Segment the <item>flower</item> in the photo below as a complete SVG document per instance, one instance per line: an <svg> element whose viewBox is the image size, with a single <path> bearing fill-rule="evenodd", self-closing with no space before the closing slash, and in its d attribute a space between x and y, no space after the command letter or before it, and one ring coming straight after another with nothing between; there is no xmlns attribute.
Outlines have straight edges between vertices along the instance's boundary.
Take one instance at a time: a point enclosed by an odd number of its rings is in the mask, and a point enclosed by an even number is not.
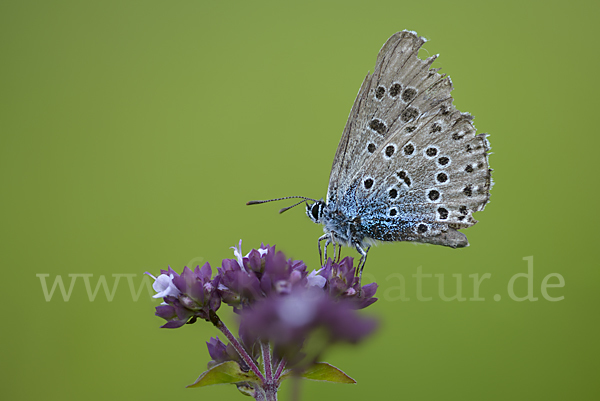
<svg viewBox="0 0 600 401"><path fill-rule="evenodd" d="M317 287L322 288L324 287L327 281L327 279L319 274L321 270L321 269L317 270L313 270L307 277L307 286L309 287L313 286Z"/></svg>
<svg viewBox="0 0 600 401"><path fill-rule="evenodd" d="M242 256L241 245L241 240L238 247L233 247L235 259L223 259L222 266L218 270L219 283L218 290L223 301L236 309L246 307L250 305L257 300L265 297L272 293L290 293L295 286L305 286L308 281L308 274L304 262L300 261L288 260L282 252L276 251L274 246L263 245L258 249L251 250L246 256ZM321 283L322 279L313 277L310 282L314 284Z"/></svg>
<svg viewBox="0 0 600 401"><path fill-rule="evenodd" d="M238 247L231 247L229 248L234 250L234 254L241 269L245 271L245 269L243 264L242 249L241 251L242 244L242 240L240 239Z"/></svg>
<svg viewBox="0 0 600 401"><path fill-rule="evenodd" d="M155 280L153 287L157 292L154 298L163 297L164 303L156 307L156 315L168 321L162 328L177 328L188 322L193 323L198 318L208 320L210 310L216 311L220 307L221 299L217 291L219 279L211 280L212 272L211 266L207 262L201 269L198 265L193 271L186 266L181 275L172 270L161 270L161 275L155 277L148 273Z"/></svg>
<svg viewBox="0 0 600 401"><path fill-rule="evenodd" d="M358 278L355 274L355 270L352 257L346 257L339 263L334 263L330 258L320 271L320 275L326 278L326 282L324 289L334 298L339 297L351 299L354 304L356 309L362 309L376 302L378 298L373 298L378 286L375 282L361 287Z"/></svg>
<svg viewBox="0 0 600 401"><path fill-rule="evenodd" d="M210 357L217 363L226 362L224 361L232 360L227 353L227 346L217 337L215 338L211 337L209 342L206 343Z"/></svg>
<svg viewBox="0 0 600 401"><path fill-rule="evenodd" d="M173 279L177 273L171 272L168 274L162 274L157 277L154 276L148 272L144 273L148 275L154 279L153 288L158 293L153 296L153 298L162 298L169 295L173 296L177 296L181 293L173 283Z"/></svg>
<svg viewBox="0 0 600 401"><path fill-rule="evenodd" d="M244 394L263 399L274 399L280 381L290 376L292 369L298 374L313 366L329 345L339 342L357 343L373 332L378 324L374 320L360 316L357 310L369 306L378 299L374 297L378 284L360 286L352 258L345 258L339 263L328 260L325 266L309 273L304 261L288 259L281 251L276 251L274 246L263 245L243 256L241 241L233 248L235 259L224 259L213 278L209 263L192 270L186 266L180 274L169 268L156 277L148 273L154 280L155 298L162 298L164 302L156 307L156 315L166 320L162 328L176 328L195 322L200 318L210 322L225 335L228 345L215 336L206 343L211 359L208 363L208 369L189 387L199 387L211 384L234 383ZM216 313L222 302L230 305L239 316L240 325L237 339ZM329 371L342 372L330 364ZM354 382L348 376L342 382ZM338 381L333 376L324 380ZM265 368L261 370L259 366L262 360Z"/></svg>
<svg viewBox="0 0 600 401"><path fill-rule="evenodd" d="M211 337L209 342L206 342L209 354L212 360L208 364L209 370L212 366L228 361L234 361L238 363L243 371L249 371L249 367L242 359L238 353L232 345L223 343L218 337L214 338ZM252 343L248 343L246 338L240 337L235 340L241 345L251 358L255 361L259 360L260 351L259 347Z"/></svg>
<svg viewBox="0 0 600 401"><path fill-rule="evenodd" d="M245 371L249 370L248 366L243 361L240 356L232 345L223 343L218 337L215 338L211 337L209 342L206 342L209 354L212 360L208 364L209 369L213 366L228 361L235 361L239 364L241 369ZM251 352L252 358L257 361L258 358L258 354ZM254 348L252 347L248 347L243 345L246 350ZM242 344L244 344L243 340L237 340Z"/></svg>
<svg viewBox="0 0 600 401"><path fill-rule="evenodd" d="M291 362L297 361L305 356L301 351L307 339L316 334L324 335L319 347L310 350L309 360L314 361L322 353L326 346L336 342L357 343L376 329L376 324L374 320L362 317L356 311L356 304L348 299L341 298L335 299L328 293L317 287L297 287L290 294L273 294L255 303L252 307L242 310L240 318L240 333L256 342L260 340L272 342L277 355Z"/></svg>
<svg viewBox="0 0 600 401"><path fill-rule="evenodd" d="M147 272L154 280L155 298L163 298L163 304L156 308L156 315L168 321L163 327L174 328L193 322L198 318L208 320L210 310L217 311L222 301L233 307L236 313L268 297L291 294L300 289L311 288L328 294L331 299L348 300L355 309L363 309L378 300L374 296L378 285L373 283L361 287L355 274L356 269L353 265L353 258L346 257L339 263L334 263L331 259L320 269L309 273L304 261L288 259L281 251L276 251L275 246L263 245L258 249L253 249L242 257L242 240L237 246L233 247L235 259L224 259L215 276L211 280L212 270L208 263L201 267L197 266L194 271L185 266L180 275L170 267L156 277Z"/></svg>

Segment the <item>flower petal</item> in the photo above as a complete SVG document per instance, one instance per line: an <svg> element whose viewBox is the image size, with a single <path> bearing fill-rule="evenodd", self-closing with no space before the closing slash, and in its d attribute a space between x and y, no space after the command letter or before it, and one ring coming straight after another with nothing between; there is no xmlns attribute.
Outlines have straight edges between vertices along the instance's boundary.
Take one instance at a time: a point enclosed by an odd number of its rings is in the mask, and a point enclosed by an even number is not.
<svg viewBox="0 0 600 401"><path fill-rule="evenodd" d="M318 274L319 273L321 269L319 270L313 270L307 277L307 287L314 287L323 288L328 280L326 278Z"/></svg>
<svg viewBox="0 0 600 401"><path fill-rule="evenodd" d="M234 256L235 256L240 267L243 271L245 271L244 264L243 265L242 246L242 240L240 239L238 247L231 247L229 248L234 250Z"/></svg>

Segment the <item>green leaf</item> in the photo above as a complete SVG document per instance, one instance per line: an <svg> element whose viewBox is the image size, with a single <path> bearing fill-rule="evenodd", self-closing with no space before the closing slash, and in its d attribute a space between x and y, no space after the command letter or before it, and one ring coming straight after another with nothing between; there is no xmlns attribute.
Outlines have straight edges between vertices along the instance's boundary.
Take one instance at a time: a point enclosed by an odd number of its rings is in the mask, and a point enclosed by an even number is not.
<svg viewBox="0 0 600 401"><path fill-rule="evenodd" d="M187 386L188 388L210 386L210 385L234 383L245 382L259 382L259 380L253 372L243 372L236 361L227 361L214 366L200 375L200 377L192 384Z"/></svg>
<svg viewBox="0 0 600 401"><path fill-rule="evenodd" d="M341 370L334 366L328 363L324 362L318 362L313 365L304 372L301 376L305 379L317 381L325 381L337 383L351 384L355 384L357 382Z"/></svg>

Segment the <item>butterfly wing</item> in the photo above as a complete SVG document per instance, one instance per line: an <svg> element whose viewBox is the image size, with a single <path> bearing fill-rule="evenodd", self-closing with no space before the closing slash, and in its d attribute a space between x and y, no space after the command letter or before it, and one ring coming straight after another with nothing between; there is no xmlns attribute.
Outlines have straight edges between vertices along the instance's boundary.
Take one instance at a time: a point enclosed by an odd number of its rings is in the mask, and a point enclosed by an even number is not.
<svg viewBox="0 0 600 401"><path fill-rule="evenodd" d="M418 50L426 41L412 32L403 31L392 36L379 52L374 73L366 78L357 97L334 159L327 199L361 216L362 228L370 238L385 240L408 240L446 245L455 247L469 245L464 235L455 230L476 224L471 213L483 209L488 200L491 181L488 159L489 144L483 134L477 135L470 115L459 112L452 104L452 80L429 68L437 56L422 60L417 57Z"/></svg>

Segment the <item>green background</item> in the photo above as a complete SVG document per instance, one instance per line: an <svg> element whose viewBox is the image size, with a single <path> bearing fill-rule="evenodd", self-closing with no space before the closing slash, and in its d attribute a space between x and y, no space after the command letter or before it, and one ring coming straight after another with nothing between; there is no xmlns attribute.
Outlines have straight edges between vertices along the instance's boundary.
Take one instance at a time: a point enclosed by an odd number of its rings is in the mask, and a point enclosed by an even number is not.
<svg viewBox="0 0 600 401"><path fill-rule="evenodd" d="M0 347L2 398L15 400L144 399L242 399L233 385L186 389L205 368L209 358L204 342L218 333L210 324L198 324L175 330L158 329L163 321L153 315L156 302L145 291L135 302L123 277L110 303L103 290L90 302L82 278L77 278L68 302L57 292L46 302L38 274L48 274L49 286L59 274L69 287L69 274L91 274L92 290L103 274L112 290L113 274L131 274L136 289L142 284L142 272L209 262L216 266L232 253L229 247L244 239L244 253L263 242L277 245L290 257L305 260L311 269L318 267L316 240L322 231L298 208L279 216L276 211L287 203L245 207L246 200L292 195L324 197L334 152L359 87L385 40L396 31L409 28L430 39L420 56L442 54L434 65L453 78L455 106L474 115L478 132L490 132L495 185L489 206L476 216L480 223L466 231L472 246L461 250L403 243L385 244L371 250L365 278L379 282L379 302L365 311L381 318L381 330L359 348L337 347L325 358L359 381L357 385L305 382L302 388L303 399L349 399L394 398L406 400L590 400L600 398L598 328L598 244L597 133L599 15L597 2L469 1L271 2L147 1L3 1L0 5L0 162L2 223L0 243L4 300ZM447 295L455 293L454 274L462 275L464 302L441 300L437 277L424 279L423 294L433 300L419 302L414 275L419 267L427 274L444 274ZM533 256L533 302L511 300L506 286L513 275L526 272L528 256ZM564 277L565 287L548 289L549 296L565 298L551 303L541 295L542 279L553 272ZM471 274L489 274L479 290L484 301L474 301ZM515 293L522 297L527 291L525 278L516 279ZM406 278L406 300L399 299L399 274ZM290 385L284 384L280 399L288 399Z"/></svg>

